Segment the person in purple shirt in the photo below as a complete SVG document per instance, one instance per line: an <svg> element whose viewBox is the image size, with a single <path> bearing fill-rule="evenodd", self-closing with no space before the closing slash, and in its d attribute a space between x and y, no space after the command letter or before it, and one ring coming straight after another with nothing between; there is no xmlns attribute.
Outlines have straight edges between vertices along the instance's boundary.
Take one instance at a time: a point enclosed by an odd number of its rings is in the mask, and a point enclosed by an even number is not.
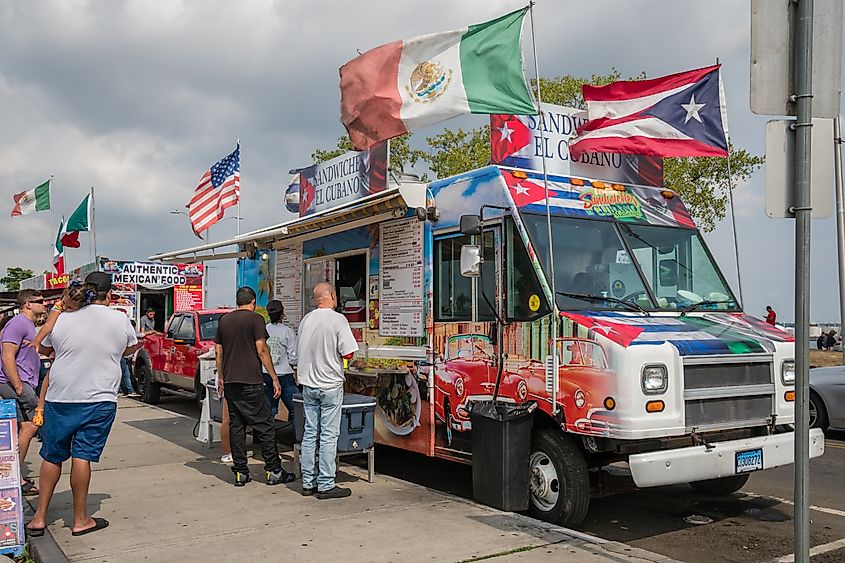
<svg viewBox="0 0 845 563"><path fill-rule="evenodd" d="M38 399L35 389L38 384L40 365L40 357L35 348L30 345L36 338L35 318L45 312L44 300L41 293L36 290L24 289L19 292L17 298L20 313L6 323L2 332L2 350L0 354L0 398L16 400L19 435L18 436L20 455L23 494L37 494L38 490L31 481L23 479L23 466L31 440L37 429L32 420L38 403Z"/></svg>

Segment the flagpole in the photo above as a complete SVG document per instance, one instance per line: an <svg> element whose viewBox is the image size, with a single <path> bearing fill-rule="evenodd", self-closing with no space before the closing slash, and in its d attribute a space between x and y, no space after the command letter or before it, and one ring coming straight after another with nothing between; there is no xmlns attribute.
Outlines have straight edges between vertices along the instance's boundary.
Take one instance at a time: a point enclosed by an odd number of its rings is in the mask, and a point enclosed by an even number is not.
<svg viewBox="0 0 845 563"><path fill-rule="evenodd" d="M556 300L555 267L550 207L550 200L546 159L546 139L543 126L539 127L542 141L541 156L545 194L547 229L549 248L549 278L551 293L551 304L552 314L550 326L551 335L550 342L550 354L553 360L554 373L552 379L552 415L558 415L558 404L557 400L559 385L557 354L558 310ZM529 11L537 93L538 110L541 120L543 115L540 78L536 44L536 36L533 13L535 1L529 2Z"/></svg>
<svg viewBox="0 0 845 563"><path fill-rule="evenodd" d="M91 229L92 241L93 261L96 269L98 267L97 260L96 230L96 221L94 187L92 186L90 191L90 195L91 201L90 200L91 214Z"/></svg>
<svg viewBox="0 0 845 563"><path fill-rule="evenodd" d="M238 190L238 198L237 207L236 214L237 212L236 223L236 232L237 236L240 236L240 230L241 210L240 203L241 199L240 194L240 187ZM236 140L237 149L239 149L239 136ZM239 151L239 170L240 168L240 160L241 156Z"/></svg>
<svg viewBox="0 0 845 563"><path fill-rule="evenodd" d="M54 210L52 190L52 182L54 177L51 173L48 188L48 195L50 202L50 245L49 262L52 266L53 254L55 246L55 239L52 238L52 234L54 227Z"/></svg>

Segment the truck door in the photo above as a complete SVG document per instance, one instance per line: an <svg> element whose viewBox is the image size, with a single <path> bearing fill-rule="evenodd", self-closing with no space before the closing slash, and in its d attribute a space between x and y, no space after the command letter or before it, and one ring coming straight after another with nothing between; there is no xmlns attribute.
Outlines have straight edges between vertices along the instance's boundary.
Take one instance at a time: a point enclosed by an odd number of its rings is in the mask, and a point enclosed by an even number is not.
<svg viewBox="0 0 845 563"><path fill-rule="evenodd" d="M171 319L161 341L163 361L162 369L165 374L170 374L174 373L175 347L174 340L174 336L178 330L182 322L183 314L175 314ZM163 377L168 378L166 375Z"/></svg>
<svg viewBox="0 0 845 563"><path fill-rule="evenodd" d="M173 336L173 344L171 348L173 356L173 373L181 380L173 382L177 385L190 390L194 390L194 382L196 374L197 360L196 343L197 345L195 316L190 313L185 313L179 326Z"/></svg>
<svg viewBox="0 0 845 563"><path fill-rule="evenodd" d="M501 246L500 227L487 227L482 236L476 238L461 234L449 234L434 238L434 336L433 340L435 400L435 453L443 457L464 459L470 448L470 434L469 405L474 401L492 397L497 373L498 342L496 336L495 312L501 312ZM461 275L460 266L461 249L465 244L481 244L484 261L480 278L469 278Z"/></svg>

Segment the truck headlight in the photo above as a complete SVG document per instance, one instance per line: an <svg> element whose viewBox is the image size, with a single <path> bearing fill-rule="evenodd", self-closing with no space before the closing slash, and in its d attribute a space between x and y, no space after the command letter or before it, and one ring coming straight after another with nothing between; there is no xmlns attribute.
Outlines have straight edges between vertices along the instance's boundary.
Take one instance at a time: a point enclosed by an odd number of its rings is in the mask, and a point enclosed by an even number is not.
<svg viewBox="0 0 845 563"><path fill-rule="evenodd" d="M782 382L786 385L795 385L795 360L784 360L781 365L781 378Z"/></svg>
<svg viewBox="0 0 845 563"><path fill-rule="evenodd" d="M642 372L641 386L644 393L648 395L661 394L665 392L668 388L668 371L665 365L660 364L656 365L647 365L643 367Z"/></svg>

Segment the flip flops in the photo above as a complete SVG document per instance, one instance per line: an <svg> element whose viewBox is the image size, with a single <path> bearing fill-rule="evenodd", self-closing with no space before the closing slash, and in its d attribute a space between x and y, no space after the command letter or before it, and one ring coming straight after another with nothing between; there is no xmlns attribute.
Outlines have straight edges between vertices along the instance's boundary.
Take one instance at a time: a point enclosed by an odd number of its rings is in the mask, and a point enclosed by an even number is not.
<svg viewBox="0 0 845 563"><path fill-rule="evenodd" d="M107 528L109 525L109 521L103 518L98 518L93 518L95 525L86 529L78 531L72 531L72 536L81 536Z"/></svg>
<svg viewBox="0 0 845 563"><path fill-rule="evenodd" d="M21 491L24 496L35 496L39 494L39 490L33 481L25 480L21 485Z"/></svg>
<svg viewBox="0 0 845 563"><path fill-rule="evenodd" d="M44 536L45 528L30 528L28 522L25 527L26 535L31 538L35 538Z"/></svg>

